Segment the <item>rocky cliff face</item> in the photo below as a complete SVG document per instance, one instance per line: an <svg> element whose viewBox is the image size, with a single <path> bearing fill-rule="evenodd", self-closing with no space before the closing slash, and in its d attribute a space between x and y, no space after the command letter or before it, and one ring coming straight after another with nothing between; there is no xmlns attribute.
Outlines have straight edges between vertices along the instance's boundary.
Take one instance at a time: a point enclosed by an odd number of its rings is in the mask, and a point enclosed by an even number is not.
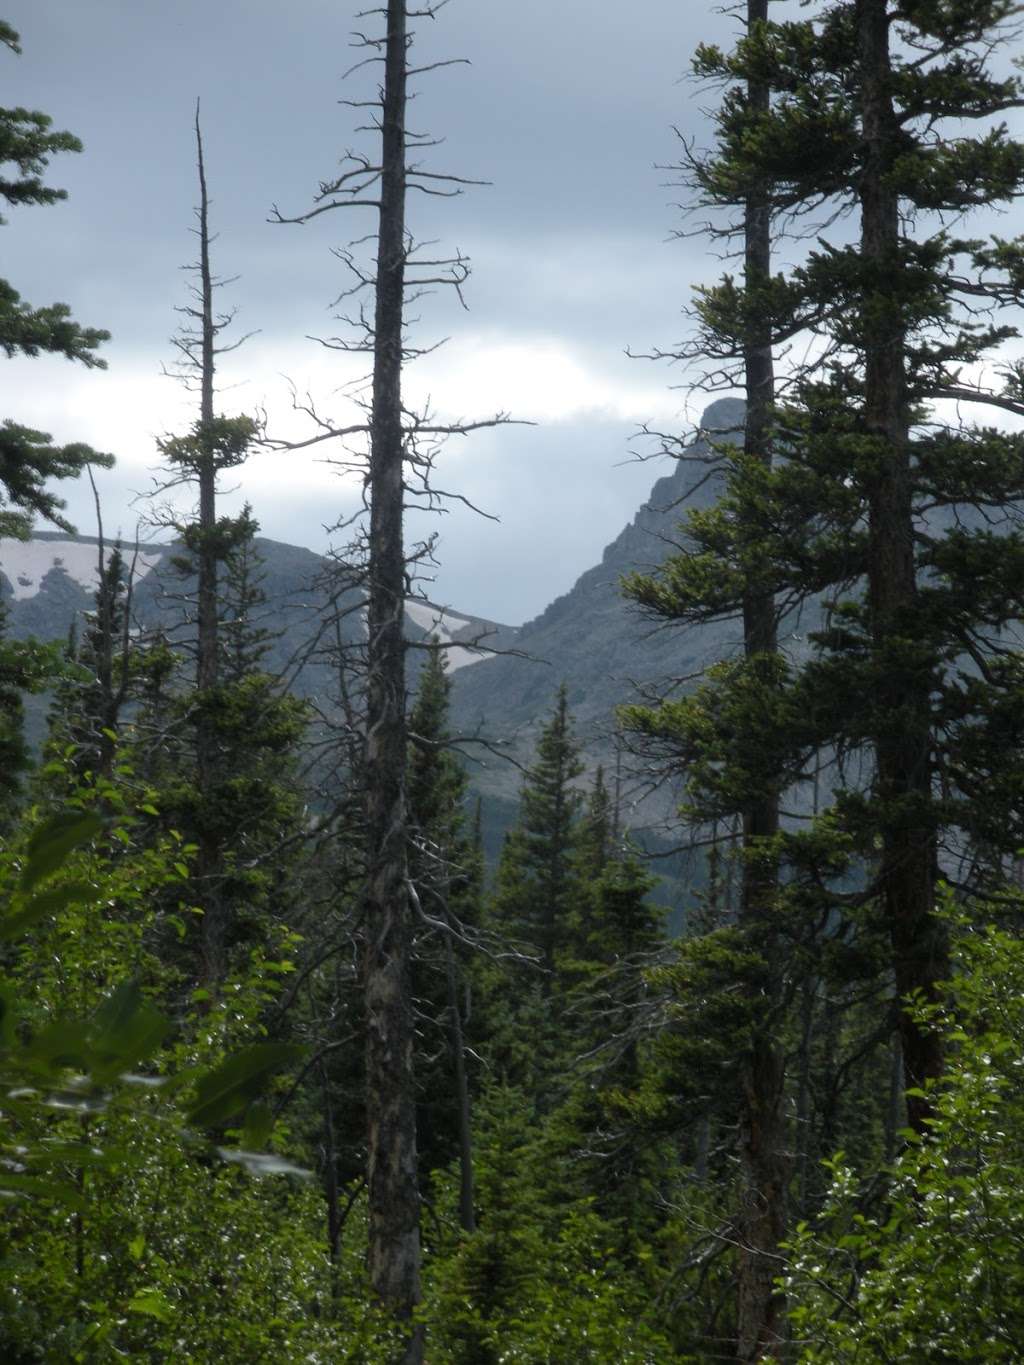
<svg viewBox="0 0 1024 1365"><path fill-rule="evenodd" d="M663 687L669 680L685 678L738 644L738 626L687 631L654 626L622 599L620 585L623 574L654 567L679 548L677 527L685 508L711 505L717 489L700 460L710 449L706 441L698 439L689 452L693 460L681 460L670 474L657 480L647 501L604 552L601 562L582 575L568 592L554 601L539 617L496 642L496 647L520 651L524 657L495 656L459 673L454 680L454 716L462 734L485 734L521 761L528 757L560 683L564 681L590 768L601 762L610 773L615 767L614 716L617 705L636 699L638 687ZM474 784L493 799L508 800L517 791L520 777L514 766L488 756L479 760L474 769ZM705 411L701 426L719 439L742 428L743 402L724 398ZM637 827L656 822L666 813L672 797L638 804L629 819ZM623 790L638 792L638 783L626 777Z"/></svg>

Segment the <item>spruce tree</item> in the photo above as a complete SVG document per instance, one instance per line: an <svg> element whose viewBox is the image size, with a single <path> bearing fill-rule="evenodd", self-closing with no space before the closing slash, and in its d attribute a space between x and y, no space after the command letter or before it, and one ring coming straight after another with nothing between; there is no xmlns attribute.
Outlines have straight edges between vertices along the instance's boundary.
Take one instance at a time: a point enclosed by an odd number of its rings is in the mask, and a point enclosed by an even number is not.
<svg viewBox="0 0 1024 1365"><path fill-rule="evenodd" d="M26 684L24 651L6 639L8 611L6 603L0 598L0 775L0 834L6 834L12 827L19 807L22 778L30 766L29 755L24 733L24 706L22 698Z"/></svg>
<svg viewBox="0 0 1024 1365"><path fill-rule="evenodd" d="M124 706L133 699L135 651L127 627L127 595L126 568L119 544L107 555L100 549L100 571L92 611L87 613L83 629L66 651L71 674L60 681L51 715L48 748L55 758L59 755L66 767L66 780L76 787L88 776L110 778L122 728Z"/></svg>
<svg viewBox="0 0 1024 1365"><path fill-rule="evenodd" d="M466 937L479 919L481 865L465 829L466 774L450 743L449 714L451 684L443 648L432 642L409 717L408 808L411 833L410 874L428 921L438 926L428 939L422 932L413 976L424 1035L417 1075L421 1095L419 1125L421 1153L426 1169L445 1163L445 1137L448 1141L447 1159L457 1152L460 1175L460 1222L466 1232L474 1231L475 1223L471 1101L464 1016L469 980L465 962ZM429 1054L441 1059L446 1075L438 1076ZM441 1026L441 1048L432 1045L431 1035Z"/></svg>
<svg viewBox="0 0 1024 1365"><path fill-rule="evenodd" d="M206 913L214 905L222 920L216 928L219 976L210 976L210 931L204 931L200 945L192 944L191 975L198 977L209 1000L215 999L222 975L241 966L246 952L258 949L289 924L300 897L297 881L305 803L299 786L297 754L309 719L306 703L283 690L281 680L264 668L273 637L260 619L267 602L259 585L261 561L253 542L259 526L247 511L235 532L244 536L227 555L219 610L230 626L219 635L220 664L218 684L196 692L183 687L180 662L166 656L166 646L158 646L147 675L139 726L141 746L146 750L158 728L161 752L150 772L163 822L193 845L217 850L215 862L196 857L196 900ZM197 782L196 737L200 729L216 754L216 764Z"/></svg>
<svg viewBox="0 0 1024 1365"><path fill-rule="evenodd" d="M225 683L237 683L252 672L266 672L268 657L279 634L266 624L269 614L266 591L263 586L266 576L263 558L256 545L256 533L260 527L247 503L239 517L235 519L231 546L226 550L218 606L218 630L217 643L220 675Z"/></svg>
<svg viewBox="0 0 1024 1365"><path fill-rule="evenodd" d="M26 537L36 514L68 531L73 529L61 513L65 503L45 485L51 480L77 476L87 464L109 466L113 459L81 443L55 445L48 434L5 419L0 428L0 483L4 490L0 506L0 535ZM52 205L66 198L66 191L48 186L43 177L53 154L82 151L81 141L69 132L53 130L49 115L17 106L0 110L0 165L8 169L0 175L0 196L9 208ZM36 308L27 303L7 280L0 279L0 348L8 357L52 355L79 362L89 368L105 368L105 363L96 352L109 337L108 331L78 325L66 304L56 303ZM18 34L8 23L0 21L0 43L15 55L21 52Z"/></svg>
<svg viewBox="0 0 1024 1365"><path fill-rule="evenodd" d="M732 568L744 552L734 515L741 502L760 521L768 580L787 607L820 596L824 614L807 659L780 661L778 685L768 689L747 671L725 664L697 697L635 720L674 741L691 768L694 803L702 812L742 810L742 796L782 779L799 796L821 753L833 756L834 811L805 836L786 832L787 857L818 859L819 903L836 902L837 835L864 883L859 921L884 925L895 995L937 1002L947 968L942 925L933 916L936 877L982 834L1005 860L1022 837L1013 791L1020 785L1019 663L1004 647L1006 632L1022 613L1022 540L1017 524L1024 483L1019 439L998 429L945 419L933 405L947 396L1018 410L1022 388L1012 359L1001 392L963 384L961 373L1017 334L997 309L1022 299L1021 243L960 237L949 224L979 204L1010 202L1024 188L1024 153L998 118L1023 98L1018 78L991 74L990 59L1014 7L1002 2L956 5L859 0L820 7L812 17L767 31L746 56L771 66L778 99L746 146L744 174L771 174L780 200L817 191L828 212L852 210L861 224L857 244L821 233L787 286L794 323L814 330L816 363L794 376L773 417L781 459L774 468L742 468L717 513L689 519L690 554L634 594L658 613L710 620L742 609L744 577ZM923 1088L942 1071L941 1041L914 1013L898 1009L910 1121L924 1132L930 1108ZM975 137L945 131L964 118L990 125ZM864 785L843 780L859 767Z"/></svg>
<svg viewBox="0 0 1024 1365"><path fill-rule="evenodd" d="M486 970L482 993L493 1066L500 1079L522 1088L535 1106L548 1110L565 1084L565 1067L576 1051L563 1025L563 1015L576 974L568 958L573 942L578 895L578 849L583 792L575 785L583 771L564 684L537 742L535 757L524 778L517 821L506 837L489 906L487 922L513 956L505 959L504 970Z"/></svg>
<svg viewBox="0 0 1024 1365"><path fill-rule="evenodd" d="M583 793L574 785L584 771L569 712L567 689L562 683L553 710L538 739L535 756L521 787L519 817L506 842L499 871L494 916L504 933L535 951L542 974L542 994L548 1000L555 990L559 951L569 940L574 888L573 869Z"/></svg>
<svg viewBox="0 0 1024 1365"><path fill-rule="evenodd" d="M257 431L255 420L244 415L229 417L216 411L216 369L219 355L242 344L223 345L222 334L232 321L234 313L218 314L214 307L216 290L225 282L215 275L211 255L210 204L198 101L194 124L199 192L195 231L199 247L198 260L189 268L196 278L191 302L179 310L187 321L173 341L178 352L178 376L186 388L198 396L198 414L189 432L161 439L159 449L173 471L172 481L189 483L196 489L197 507L193 516L178 529L184 548L174 564L185 579L194 576L194 592L189 592L189 625L195 658L195 707L191 719L194 780L198 791L209 792L222 784L217 714L223 714L223 698L217 695L221 669L219 579L226 559L239 545L252 540L253 528L248 507L240 520L217 516L218 481L222 471L238 468L246 459ZM231 905L221 894L225 874L224 851L218 834L219 820L193 826L202 911L202 971L207 987L215 992L227 968L227 945L233 931Z"/></svg>

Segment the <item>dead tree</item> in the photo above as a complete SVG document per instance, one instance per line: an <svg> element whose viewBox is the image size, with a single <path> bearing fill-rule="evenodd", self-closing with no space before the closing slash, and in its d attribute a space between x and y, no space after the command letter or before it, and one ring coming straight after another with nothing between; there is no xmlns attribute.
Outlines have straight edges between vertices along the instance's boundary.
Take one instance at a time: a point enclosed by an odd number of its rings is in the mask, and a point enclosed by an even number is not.
<svg viewBox="0 0 1024 1365"><path fill-rule="evenodd" d="M217 517L218 475L243 463L257 434L257 423L247 416L225 417L215 412L217 357L238 348L246 337L221 345L220 336L233 320L234 312L216 313L215 290L230 281L215 276L211 261L210 207L198 100L194 123L199 191L195 230L199 246L198 260L189 268L195 275L191 303L178 310L187 321L173 340L179 356L174 373L198 399L198 417L188 434L164 438L158 445L173 472L157 486L160 494L185 484L196 489L197 505L193 519L183 523L174 513L157 517L181 535L196 582L194 597L185 616L195 653L195 778L198 792L211 792L217 780L218 744L212 710L205 704L219 682L219 568L233 548L241 523ZM202 977L207 988L215 988L226 973L230 910L218 892L224 857L219 837L204 820L195 832L197 881L202 909Z"/></svg>
<svg viewBox="0 0 1024 1365"><path fill-rule="evenodd" d="M412 499L434 508L443 496L432 484L433 454L441 438L506 421L503 415L472 423L438 424L426 413L412 414L403 403L403 366L422 350L411 346L405 336L407 302L443 284L460 292L470 270L462 254L438 259L419 249L406 228L406 206L410 190L441 197L457 196L470 180L428 170L414 157L433 140L409 129L406 118L410 78L452 62L412 65L410 19L432 20L446 0L413 8L404 0L389 0L360 17L385 20L384 35L354 34L354 46L363 54L353 71L366 66L383 73L374 98L345 102L371 112L367 130L379 141L373 157L348 152L335 179L322 182L310 211L288 219L275 208L272 221L302 223L335 209L366 208L376 214L376 258L370 267L360 263L357 243L338 253L353 280L340 299L359 300L353 313L342 317L352 335L323 341L334 350L373 357L371 391L359 421L336 424L317 411L312 401L299 405L317 427L307 441L281 443L292 449L340 441L346 453L332 462L365 470L365 514L347 558L351 580L365 596L364 808L366 880L363 910L362 970L366 1020L366 1099L368 1144L369 1266L373 1289L404 1329L404 1365L423 1361L422 1330L411 1325L420 1294L419 1202L414 1079L414 1023L410 976L415 911L408 869L409 834L405 792L407 756L405 606L414 566L431 556L432 541L409 552L404 541L404 509Z"/></svg>

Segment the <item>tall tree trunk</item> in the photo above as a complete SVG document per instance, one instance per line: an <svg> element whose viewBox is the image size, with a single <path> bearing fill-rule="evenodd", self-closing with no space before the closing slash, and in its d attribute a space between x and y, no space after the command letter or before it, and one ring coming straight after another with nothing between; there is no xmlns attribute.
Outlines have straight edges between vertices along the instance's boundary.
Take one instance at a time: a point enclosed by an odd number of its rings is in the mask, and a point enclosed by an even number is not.
<svg viewBox="0 0 1024 1365"><path fill-rule="evenodd" d="M742 1186L739 1231L737 1326L737 1357L740 1362L757 1361L777 1344L782 1330L783 1302L773 1283L778 1271L778 1246L785 1233L788 1165L785 1153L784 1056L774 1036L774 998L770 993L762 998L763 1013L742 1068L739 1139ZM775 380L770 320L761 316L756 297L771 278L770 185L753 184L745 206L745 287L752 306L744 347L746 406L744 456L771 465L771 427ZM769 971L775 971L770 920L778 875L772 861L764 857L764 846L779 830L778 798L773 794L761 794L743 812L744 853L741 896L741 920L769 958ZM773 657L778 647L774 598L755 580L743 597L744 652L767 686L772 686ZM771 103L768 83L750 80L747 86L747 103L753 115L767 113ZM768 0L747 0L747 32L768 20Z"/></svg>
<svg viewBox="0 0 1024 1365"><path fill-rule="evenodd" d="M404 452L401 397L405 264L407 21L405 0L388 0L384 88L381 118L382 141L369 480L370 509L366 753L367 886L364 943L370 1276L374 1290L399 1321L409 1323L420 1297L420 1238L413 1066L413 1016L410 985L411 913L408 892L405 786L406 755L404 610L406 569L403 538ZM419 1365L423 1357L422 1332L409 1326L404 1365Z"/></svg>
<svg viewBox="0 0 1024 1365"><path fill-rule="evenodd" d="M458 966L450 935L445 934L447 990L451 1048L454 1062L458 1116L460 1183L459 1213L461 1226L465 1232L472 1233L476 1230L470 1093L467 1072L461 1008L458 996Z"/></svg>
<svg viewBox="0 0 1024 1365"><path fill-rule="evenodd" d="M200 251L199 268L200 415L199 426L200 447L197 474L199 501L197 564L197 688L200 704L196 720L196 776L199 793L208 793L214 785L217 741L204 698L218 682L218 627L216 517L216 457L214 423L215 346L216 332L213 310L213 279L210 256L209 203L198 104L195 122L200 199L198 214ZM203 974L206 985L216 987L225 974L227 929L225 907L219 894L220 847L204 819L197 834L196 870L203 910L202 929Z"/></svg>
<svg viewBox="0 0 1024 1365"><path fill-rule="evenodd" d="M336 1265L340 1246L341 1224L341 1208L337 1166L337 1152L330 1085L325 1064L321 1062L319 1070L321 1084L324 1133L324 1158L325 1192L327 1207L327 1237L330 1260Z"/></svg>
<svg viewBox="0 0 1024 1365"><path fill-rule="evenodd" d="M798 1075L795 1111L796 1139L795 1147L796 1155L795 1192L798 1219L806 1217L809 1209L809 1184L808 1179L812 1146L811 1123L811 1058L815 1017L816 980L812 977L802 982L799 1033L800 1040L797 1064Z"/></svg>
<svg viewBox="0 0 1024 1365"><path fill-rule="evenodd" d="M901 271L899 205L890 172L900 147L901 134L893 106L888 0L857 0L857 15L866 160L861 185L861 248L866 282L862 306L865 364L864 425L877 444L876 474L869 489L868 602L877 679L875 745L877 798L883 810L880 885L891 939L896 990L901 999L920 991L926 1001L934 1001L947 970L945 937L933 914L936 873L936 842L930 792L930 661L917 658L914 647L916 587L908 410L905 375L907 328L893 284ZM943 1059L939 1035L921 1027L901 1008L900 1033L907 1085L913 1090L941 1074ZM931 1107L917 1094L908 1094L908 1121L920 1133Z"/></svg>

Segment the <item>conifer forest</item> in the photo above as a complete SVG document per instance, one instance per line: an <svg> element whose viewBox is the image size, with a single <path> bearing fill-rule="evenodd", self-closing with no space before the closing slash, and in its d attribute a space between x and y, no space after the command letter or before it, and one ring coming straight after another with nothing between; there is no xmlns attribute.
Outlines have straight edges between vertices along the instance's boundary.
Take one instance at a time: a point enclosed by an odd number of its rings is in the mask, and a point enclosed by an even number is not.
<svg viewBox="0 0 1024 1365"><path fill-rule="evenodd" d="M415 406L406 377L434 348L428 296L471 295L469 257L420 230L421 206L441 204L456 235L461 201L479 182L445 161L444 129L423 126L415 98L430 83L457 82L460 12L474 0L383 0L351 18L354 95L337 106L338 158L302 204L265 196L276 251L322 246L334 333L321 344L366 374L344 406L299 393L287 432L221 380L222 357L245 370L229 235L217 238L217 125L193 106L194 234L181 242L184 275L166 282L170 369L188 398L190 422L159 440L162 529L174 550L161 574L162 624L139 624L140 546L103 532L102 450L0 417L0 536L72 529L63 493L76 481L96 491L95 595L62 640L7 629L13 585L0 598L0 1354L6 1365L193 1362L197 1365L784 1365L939 1365L1024 1360L1024 239L1013 234L1024 189L1024 16L1015 0L727 0L727 41L680 55L710 117L707 145L679 136L670 168L676 231L707 243L708 276L679 307L679 345L636 360L739 420L640 433L685 481L668 552L617 577L619 600L678 660L658 683L632 687L603 718L617 761L595 763L581 740L574 684L497 637L409 636L408 620L444 547L421 519L456 498L444 450L530 416L476 408L472 390L442 408ZM360 481L359 509L339 523L301 655L283 659L259 541L259 502L229 516L222 498L257 452L315 450ZM0 281L0 349L63 382L106 366L107 329L78 322L72 306L22 298L14 252ZM44 111L0 107L1 222L46 214L64 198L60 170L90 153ZM505 753L495 724L463 733L452 712L456 647L537 668L537 726L526 755ZM476 774L506 764L516 801L496 831ZM662 843L635 838L627 792L661 792ZM24 73L47 57L0 21L0 60ZM450 42L452 61L419 55L425 28ZM691 639L720 642L692 667Z"/></svg>

